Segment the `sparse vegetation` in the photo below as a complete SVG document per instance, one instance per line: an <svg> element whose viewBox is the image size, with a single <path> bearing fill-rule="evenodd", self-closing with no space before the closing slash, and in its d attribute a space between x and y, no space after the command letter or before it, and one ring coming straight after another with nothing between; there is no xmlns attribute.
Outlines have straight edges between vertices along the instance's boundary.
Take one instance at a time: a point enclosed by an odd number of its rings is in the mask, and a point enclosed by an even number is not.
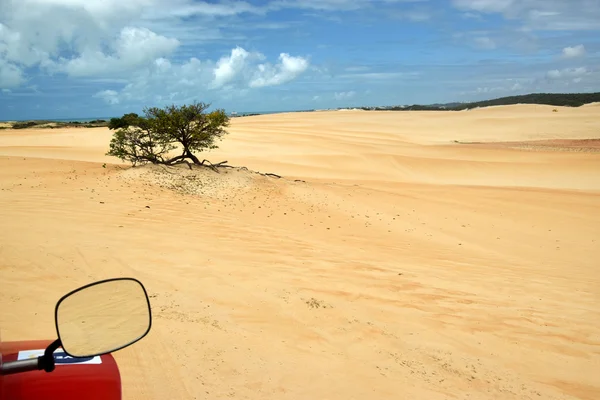
<svg viewBox="0 0 600 400"><path fill-rule="evenodd" d="M144 109L145 116L141 117L136 114L127 114L119 119L112 119L109 128L120 126L113 136L107 155L116 157L133 165L149 163L171 165L191 160L194 164L215 167L206 160L201 161L194 153L217 148L216 141L222 138L228 132L224 129L229 125L229 118L223 109L210 112L206 112L210 105L205 103L194 103L190 105L177 106L173 105L162 108L153 107ZM169 153L177 148L181 148L181 154L170 158Z"/></svg>
<svg viewBox="0 0 600 400"><path fill-rule="evenodd" d="M28 121L26 122L17 122L12 125L12 128L15 129L23 129L32 127L37 125L39 124L33 121Z"/></svg>
<svg viewBox="0 0 600 400"><path fill-rule="evenodd" d="M311 297L310 299L306 300L305 301L305 302L309 308L313 309L326 308L332 308L332 306L321 300L316 299Z"/></svg>
<svg viewBox="0 0 600 400"><path fill-rule="evenodd" d="M366 110L395 111L457 111L492 106L522 104L537 104L557 106L562 106L577 107L594 102L600 102L600 92L594 93L539 93L515 96L504 97L485 101L465 103L454 103L426 105L393 106L379 107L361 107L361 109Z"/></svg>
<svg viewBox="0 0 600 400"><path fill-rule="evenodd" d="M107 122L104 120L93 120L88 122L72 121L67 122L47 120L32 120L28 121L20 121L12 123L11 129L41 128L52 129L74 127L82 127L89 128L102 127L107 126Z"/></svg>

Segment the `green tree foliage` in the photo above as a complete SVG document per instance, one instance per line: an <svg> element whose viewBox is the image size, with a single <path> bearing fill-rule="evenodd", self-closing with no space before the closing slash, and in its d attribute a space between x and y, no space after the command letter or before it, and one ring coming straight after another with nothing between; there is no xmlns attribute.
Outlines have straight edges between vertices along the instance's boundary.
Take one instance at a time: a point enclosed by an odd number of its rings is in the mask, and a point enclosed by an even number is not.
<svg viewBox="0 0 600 400"><path fill-rule="evenodd" d="M173 164L188 159L199 165L203 164L194 153L217 148L216 141L222 138L227 132L225 128L229 125L229 118L224 110L206 111L210 105L203 103L194 103L190 105L177 106L173 105L162 108L153 107L144 109L145 118L139 116L124 118L136 114L126 114L121 120L126 122L127 126L118 129L113 135L107 155L114 156L135 165L149 162L157 164ZM177 148L181 149L182 154L169 158L169 153Z"/></svg>
<svg viewBox="0 0 600 400"><path fill-rule="evenodd" d="M143 164L150 162L155 164L162 163L167 163L166 157L171 149L172 150L176 147L170 142L166 141L158 134L154 130L150 129L150 124L145 124L144 128L137 126L130 126L117 130L113 135L107 155L113 156L125 161L130 162L132 165Z"/></svg>
<svg viewBox="0 0 600 400"><path fill-rule="evenodd" d="M114 130L118 129L127 128L130 126L135 126L139 125L140 117L135 113L129 113L119 118L111 118L108 126L110 130Z"/></svg>

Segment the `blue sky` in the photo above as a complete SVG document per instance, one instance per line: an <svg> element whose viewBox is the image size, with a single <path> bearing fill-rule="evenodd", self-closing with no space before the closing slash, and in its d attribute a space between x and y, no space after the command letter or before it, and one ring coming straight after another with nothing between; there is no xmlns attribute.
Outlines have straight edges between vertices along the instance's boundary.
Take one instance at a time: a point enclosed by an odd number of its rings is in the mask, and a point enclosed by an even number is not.
<svg viewBox="0 0 600 400"><path fill-rule="evenodd" d="M468 101L535 92L561 92L600 91L600 0L278 0L266 1L128 0L0 0L0 119L109 117L141 111L143 107L204 101L229 111L268 111L359 106Z"/></svg>

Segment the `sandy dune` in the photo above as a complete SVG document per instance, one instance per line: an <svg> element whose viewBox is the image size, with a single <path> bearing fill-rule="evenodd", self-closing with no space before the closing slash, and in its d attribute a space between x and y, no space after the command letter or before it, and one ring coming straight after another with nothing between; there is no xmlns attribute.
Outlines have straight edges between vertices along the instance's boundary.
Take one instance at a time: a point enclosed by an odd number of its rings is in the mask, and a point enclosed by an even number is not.
<svg viewBox="0 0 600 400"><path fill-rule="evenodd" d="M600 153L586 145L576 152L573 139L600 138L600 113L595 105L573 109L542 106L510 106L459 112L322 112L236 118L220 150L205 155L212 160L283 175L279 180L237 169L220 174L176 168L148 167L129 169L104 155L111 134L107 129L0 130L0 296L2 340L53 338L53 304L63 293L91 281L116 276L139 277L151 295L155 323L149 336L115 355L121 367L125 399L599 399L600 390ZM552 146L528 151L523 141L554 141ZM517 142L522 145L464 144L455 142Z"/></svg>

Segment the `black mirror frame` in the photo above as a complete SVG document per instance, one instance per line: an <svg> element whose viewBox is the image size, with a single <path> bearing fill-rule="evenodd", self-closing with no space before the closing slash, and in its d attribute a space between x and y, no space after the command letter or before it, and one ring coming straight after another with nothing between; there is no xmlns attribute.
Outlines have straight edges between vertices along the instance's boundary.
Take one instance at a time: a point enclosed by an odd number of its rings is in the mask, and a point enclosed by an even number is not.
<svg viewBox="0 0 600 400"><path fill-rule="evenodd" d="M83 356L75 356L68 353L66 349L62 346L62 342L60 338L60 333L58 325L58 310L61 303L63 301L70 296L89 287L108 282L125 280L134 281L140 285L145 295L148 308L148 312L149 322L147 330L138 338L120 347L107 352L97 354L89 355L89 357L99 356L117 351L127 347L137 342L146 336L150 332L152 325L152 312L149 297L143 284L138 280L134 278L124 277L114 278L106 279L90 283L71 291L60 298L56 304L55 309L55 324L58 340L65 354L75 358L79 358Z"/></svg>

